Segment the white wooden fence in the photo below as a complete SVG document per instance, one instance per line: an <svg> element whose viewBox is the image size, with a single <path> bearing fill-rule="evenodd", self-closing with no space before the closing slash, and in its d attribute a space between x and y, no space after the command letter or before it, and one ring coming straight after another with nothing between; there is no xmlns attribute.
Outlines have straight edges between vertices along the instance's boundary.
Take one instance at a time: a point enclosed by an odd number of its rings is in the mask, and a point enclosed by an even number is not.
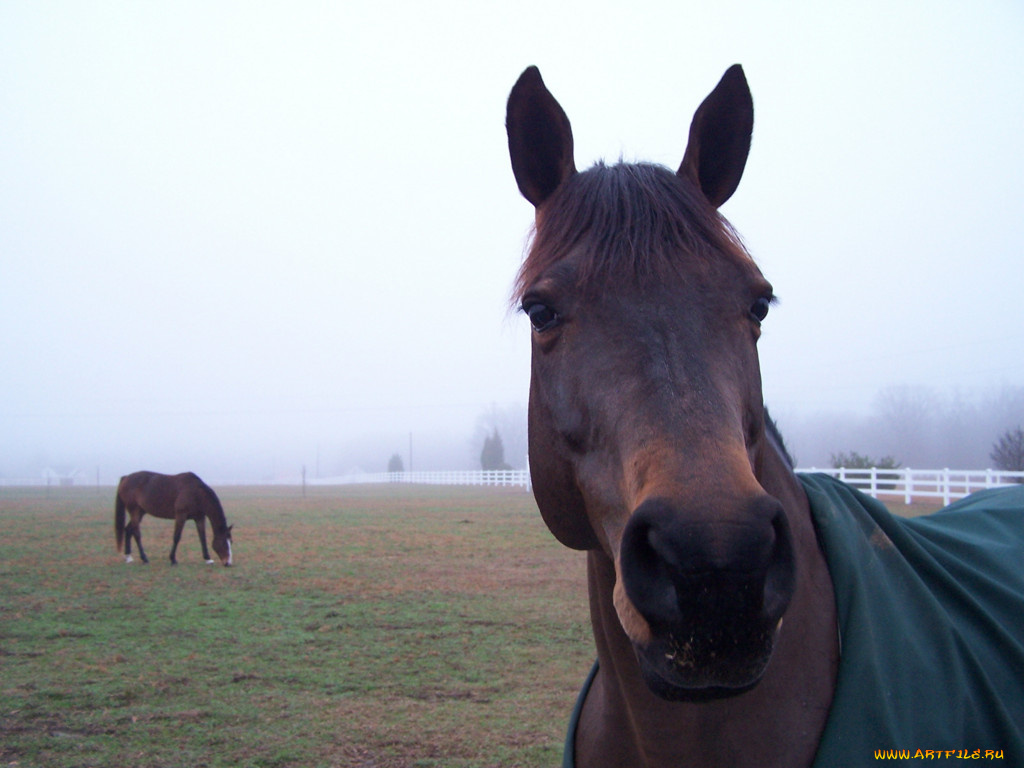
<svg viewBox="0 0 1024 768"><path fill-rule="evenodd" d="M901 496L908 505L916 498L939 498L945 504L978 490L1024 483L1024 473L995 470L901 469L803 468L799 472L823 472L834 476L872 496L888 495ZM520 487L531 490L529 470L483 471L469 471L405 472L395 473L368 473L309 481L311 485L333 485L357 483L396 483L446 485L475 485Z"/></svg>
<svg viewBox="0 0 1024 768"><path fill-rule="evenodd" d="M468 470L466 471L429 471L364 473L335 477L307 480L308 485L381 484L408 484L523 487L528 490L531 488L528 470Z"/></svg>
<svg viewBox="0 0 1024 768"><path fill-rule="evenodd" d="M872 496L902 496L905 503L910 504L914 499L927 498L941 499L945 505L978 490L1024 483L1024 473L995 470L913 469L908 468L892 469L813 468L797 469L801 472L822 472L834 476ZM326 478L306 479L306 485L387 484L414 484L515 487L532 490L528 470L511 470L489 471L476 470L472 471L427 471L384 473L362 473ZM0 479L0 486L45 486L54 483L52 478L12 479ZM232 485L236 483L213 478L212 485ZM302 480L290 479L281 484L298 485Z"/></svg>
<svg viewBox="0 0 1024 768"><path fill-rule="evenodd" d="M905 504L910 504L916 498L937 498L947 505L953 500L964 497L975 491L990 488L1001 487L1024 482L1024 472L995 470L913 469L909 468L891 469L815 468L800 468L797 472L820 472L829 474L876 498L882 495L903 496Z"/></svg>
<svg viewBox="0 0 1024 768"><path fill-rule="evenodd" d="M425 471L384 473L360 473L322 478L308 478L304 480L298 475L274 481L268 484L323 486L357 484L408 484L521 487L527 490L532 489L528 470L502 470L494 471L471 470L467 471ZM100 485L77 476L71 479L43 477L25 478L0 478L0 487L43 487ZM211 486L258 485L263 483L246 480L212 476L206 480Z"/></svg>

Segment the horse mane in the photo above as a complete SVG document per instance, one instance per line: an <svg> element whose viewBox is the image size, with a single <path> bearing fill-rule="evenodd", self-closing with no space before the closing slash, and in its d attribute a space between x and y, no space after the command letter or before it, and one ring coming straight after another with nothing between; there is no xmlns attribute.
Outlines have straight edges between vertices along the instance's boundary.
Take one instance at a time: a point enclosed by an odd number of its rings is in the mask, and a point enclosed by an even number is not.
<svg viewBox="0 0 1024 768"><path fill-rule="evenodd" d="M216 533L222 532L227 526L227 521L225 512L219 498L213 489L194 473L188 473L195 479L198 488L208 502L219 514L219 520L215 522L211 517L211 523L217 527Z"/></svg>
<svg viewBox="0 0 1024 768"><path fill-rule="evenodd" d="M580 265L579 288L592 288L609 276L639 280L679 279L681 272L677 266L681 253L689 254L698 264L711 265L724 254L731 260L750 263L751 259L734 230L691 181L660 165L648 163L619 163L609 166L601 162L566 179L545 203L539 215L529 250L515 283L513 301L521 300L524 293L547 269L577 248L586 248L590 258Z"/></svg>
<svg viewBox="0 0 1024 768"><path fill-rule="evenodd" d="M783 437L780 432L776 423L769 415L767 408L764 409L764 419L766 430L768 436L780 453L787 464L791 469L795 468L795 462L790 453Z"/></svg>

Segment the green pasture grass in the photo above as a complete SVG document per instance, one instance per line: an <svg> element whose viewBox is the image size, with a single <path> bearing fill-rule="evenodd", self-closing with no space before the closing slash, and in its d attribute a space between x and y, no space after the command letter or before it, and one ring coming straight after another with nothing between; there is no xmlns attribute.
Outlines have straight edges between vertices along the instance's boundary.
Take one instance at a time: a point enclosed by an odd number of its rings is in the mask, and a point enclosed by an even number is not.
<svg viewBox="0 0 1024 768"><path fill-rule="evenodd" d="M113 489L0 489L0 765L50 768L251 766L256 767L557 766L569 712L593 657L582 556L557 545L540 520L531 496L523 491L401 486L322 487L219 488L235 537L235 568L204 565L191 523L185 531L175 568L168 563L171 522L146 518L142 535L151 563L126 565L113 548ZM900 515L919 512L891 501Z"/></svg>
<svg viewBox="0 0 1024 768"><path fill-rule="evenodd" d="M901 497L881 495L879 499L887 508L891 512L902 517L915 517L930 514L944 507L941 499L929 498L920 498L915 500L909 505L905 504Z"/></svg>
<svg viewBox="0 0 1024 768"><path fill-rule="evenodd" d="M186 527L175 568L168 563L171 522L146 518L142 535L151 563L126 565L113 548L113 489L0 489L0 765L69 767L334 766L556 766L571 705L593 658L582 556L558 545L543 526L530 494L519 490L376 486L337 488L269 488L219 488L234 535L235 568L204 565L192 524Z"/></svg>

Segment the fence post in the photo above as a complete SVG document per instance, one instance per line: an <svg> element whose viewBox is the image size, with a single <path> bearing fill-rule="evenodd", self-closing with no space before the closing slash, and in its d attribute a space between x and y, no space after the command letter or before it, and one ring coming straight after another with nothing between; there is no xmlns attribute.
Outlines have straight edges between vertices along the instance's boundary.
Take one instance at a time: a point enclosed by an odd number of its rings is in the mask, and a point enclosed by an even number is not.
<svg viewBox="0 0 1024 768"><path fill-rule="evenodd" d="M942 478L943 476L943 502L946 507L950 504L950 471L948 467L943 469Z"/></svg>
<svg viewBox="0 0 1024 768"><path fill-rule="evenodd" d="M908 467L904 469L905 504L909 506L912 502L913 481L912 476L912 470Z"/></svg>

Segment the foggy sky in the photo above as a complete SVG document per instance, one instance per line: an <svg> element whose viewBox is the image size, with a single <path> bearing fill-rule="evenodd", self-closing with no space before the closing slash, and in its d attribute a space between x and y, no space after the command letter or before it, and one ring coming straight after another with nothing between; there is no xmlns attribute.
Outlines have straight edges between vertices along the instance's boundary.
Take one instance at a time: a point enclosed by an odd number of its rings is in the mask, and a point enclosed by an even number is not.
<svg viewBox="0 0 1024 768"><path fill-rule="evenodd" d="M135 469L205 472L232 479L269 479L319 467L322 473L383 469L391 453L414 451L414 469L470 466L482 413L525 406L529 371L529 325L507 305L532 215L510 172L503 121L506 95L523 68L535 63L573 122L578 168L597 160L642 159L678 166L693 111L731 63L743 63L756 103L753 147L740 190L723 208L780 296L760 341L765 397L775 413L796 422L821 412L865 413L886 386L926 386L968 398L1024 382L1020 263L1024 231L1024 56L1024 7L1015 2L890 2L757 4L739 3L587 3L352 2L344 3L2 3L0 19L0 476L18 476L47 464L80 466L109 480Z"/></svg>

